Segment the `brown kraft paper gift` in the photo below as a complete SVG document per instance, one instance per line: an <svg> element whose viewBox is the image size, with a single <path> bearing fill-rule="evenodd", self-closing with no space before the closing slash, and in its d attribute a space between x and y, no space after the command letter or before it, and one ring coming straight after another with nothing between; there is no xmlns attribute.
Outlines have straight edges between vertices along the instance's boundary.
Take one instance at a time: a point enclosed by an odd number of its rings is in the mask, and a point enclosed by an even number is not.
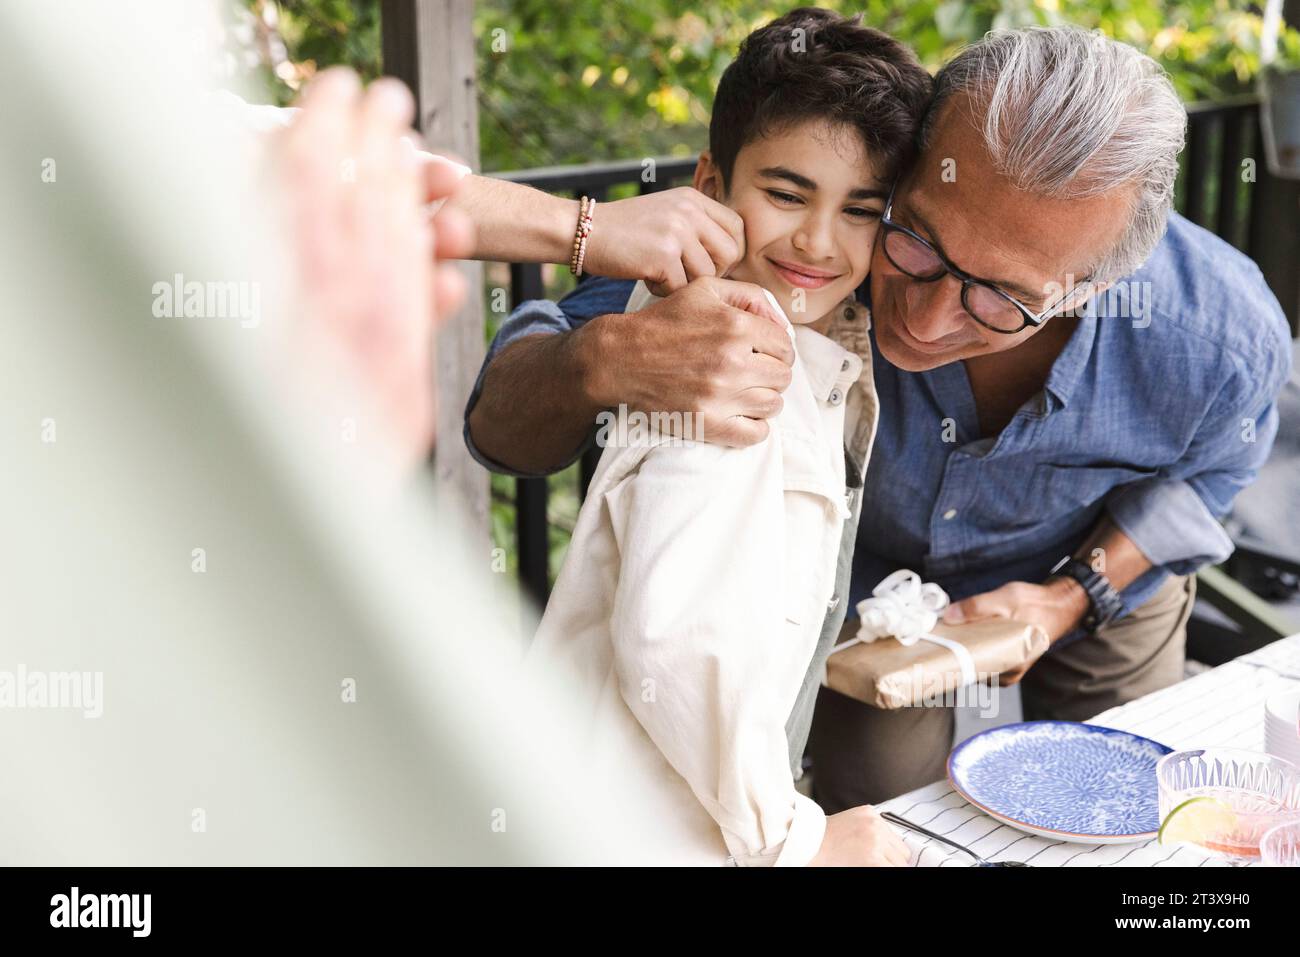
<svg viewBox="0 0 1300 957"><path fill-rule="evenodd" d="M861 642L832 653L828 659L826 684L830 689L883 710L915 706L951 695L962 683L959 663L955 653L939 644L922 639L907 647L891 636L868 642ZM987 619L958 625L936 624L933 634L961 642L969 651L980 679L987 682L991 676L1013 670L1043 654L1051 642L1039 627L1006 619ZM855 623L846 626L844 638L856 634Z"/></svg>

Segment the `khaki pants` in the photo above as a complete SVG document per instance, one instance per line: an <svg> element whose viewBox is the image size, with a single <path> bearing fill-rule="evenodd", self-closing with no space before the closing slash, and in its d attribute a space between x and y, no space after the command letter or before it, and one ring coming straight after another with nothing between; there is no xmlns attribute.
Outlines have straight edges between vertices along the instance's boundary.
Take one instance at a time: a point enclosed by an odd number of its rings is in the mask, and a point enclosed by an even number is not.
<svg viewBox="0 0 1300 957"><path fill-rule="evenodd" d="M1146 603L1126 617L1037 661L1019 684L1025 720L1055 719L1079 721L1183 680L1187 624L1195 594L1195 576L1171 576ZM812 794L828 814L863 804L876 804L946 777L946 760L953 743L955 709L942 707L887 710L876 709L823 687L818 694L808 749L812 760Z"/></svg>

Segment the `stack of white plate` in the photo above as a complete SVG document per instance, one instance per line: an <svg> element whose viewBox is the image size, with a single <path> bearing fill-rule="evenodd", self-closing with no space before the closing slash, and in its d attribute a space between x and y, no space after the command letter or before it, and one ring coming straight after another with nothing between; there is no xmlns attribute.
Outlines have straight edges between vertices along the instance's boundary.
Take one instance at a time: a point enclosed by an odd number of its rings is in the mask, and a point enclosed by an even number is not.
<svg viewBox="0 0 1300 957"><path fill-rule="evenodd" d="M1265 731L1265 749L1268 753L1300 765L1300 691L1290 691L1271 696L1266 702Z"/></svg>

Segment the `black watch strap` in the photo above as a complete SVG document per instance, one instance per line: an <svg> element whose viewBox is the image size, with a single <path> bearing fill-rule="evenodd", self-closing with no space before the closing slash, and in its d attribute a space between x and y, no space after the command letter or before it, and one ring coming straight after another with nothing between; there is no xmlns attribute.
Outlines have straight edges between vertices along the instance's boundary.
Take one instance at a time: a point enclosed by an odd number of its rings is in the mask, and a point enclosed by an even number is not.
<svg viewBox="0 0 1300 957"><path fill-rule="evenodd" d="M1114 619L1123 608L1123 600L1107 578L1082 561L1071 556L1066 556L1052 568L1051 575L1068 577L1077 581L1088 595L1089 608L1080 626L1091 634Z"/></svg>

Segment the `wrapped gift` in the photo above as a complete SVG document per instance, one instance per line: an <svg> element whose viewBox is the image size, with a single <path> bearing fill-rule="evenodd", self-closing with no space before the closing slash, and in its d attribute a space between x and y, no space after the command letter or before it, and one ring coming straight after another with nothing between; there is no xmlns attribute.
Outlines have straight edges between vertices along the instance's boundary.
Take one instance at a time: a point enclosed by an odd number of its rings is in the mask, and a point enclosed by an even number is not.
<svg viewBox="0 0 1300 957"><path fill-rule="evenodd" d="M929 704L957 703L959 689L996 680L997 675L1017 669L1039 658L1051 642L1040 627L1007 619L989 619L946 626L938 620L949 599L939 586L924 582L913 572L903 569L882 581L858 607L860 622L857 634L834 648L827 662L825 684L833 690L884 710Z"/></svg>

